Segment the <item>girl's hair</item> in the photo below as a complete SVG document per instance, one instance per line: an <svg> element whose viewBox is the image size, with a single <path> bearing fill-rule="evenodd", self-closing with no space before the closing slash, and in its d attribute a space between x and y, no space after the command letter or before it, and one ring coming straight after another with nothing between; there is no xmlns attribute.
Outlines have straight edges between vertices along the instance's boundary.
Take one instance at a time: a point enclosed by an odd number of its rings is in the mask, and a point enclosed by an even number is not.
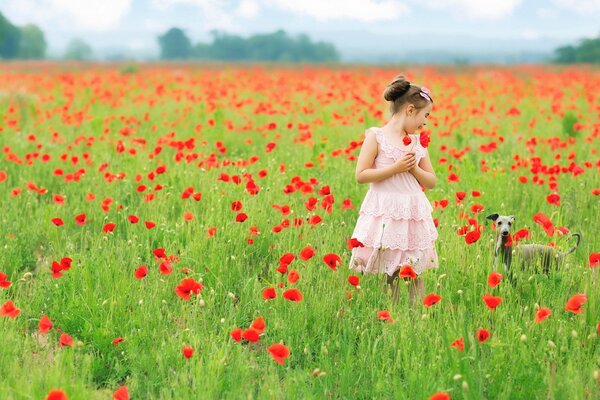
<svg viewBox="0 0 600 400"><path fill-rule="evenodd" d="M395 78L386 88L384 92L384 99L391 102L390 109L391 113L395 114L406 104L413 104L415 108L420 109L426 107L429 103L433 101L428 89L415 85L411 84L404 76L400 75Z"/></svg>

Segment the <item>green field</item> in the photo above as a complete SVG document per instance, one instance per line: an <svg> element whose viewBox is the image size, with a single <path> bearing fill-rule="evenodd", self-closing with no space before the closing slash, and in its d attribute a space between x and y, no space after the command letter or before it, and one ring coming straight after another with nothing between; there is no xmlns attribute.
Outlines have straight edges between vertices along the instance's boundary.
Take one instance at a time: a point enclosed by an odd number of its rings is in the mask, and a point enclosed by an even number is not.
<svg viewBox="0 0 600 400"><path fill-rule="evenodd" d="M154 65L45 65L0 63L0 143L4 153L0 165L1 233L0 271L11 285L0 289L0 306L11 300L20 313L13 318L0 315L0 399L44 399L51 389L60 389L71 399L108 399L124 385L132 399L271 398L361 398L424 399L443 391L453 399L600 399L600 288L589 258L600 250L598 235L600 174L600 70L583 67L564 69L546 67L384 68L368 67L326 68L309 67ZM381 289L383 276L360 276L359 288L348 284L350 251L347 247L367 185L358 185L353 172L365 128L384 125L388 112L382 93L389 80L399 73L432 89L435 103L428 128L431 134L429 152L439 183L426 193L437 220L439 268L424 273L425 291L442 297L435 306L409 309L407 287L396 306ZM515 269L515 284L504 279L493 289L486 283L492 268L494 233L485 217L492 213L515 216L515 230L528 229L531 235L522 243L553 243L564 251L574 243L569 234L549 236L532 216L543 212L556 226L582 235L581 244L560 269L545 274ZM234 341L229 332L247 328L260 316L266 323L258 342ZM174 290L186 277L202 283L202 290L185 301ZM267 350L274 343L285 343L291 354L279 365ZM566 302L577 293L588 295L580 313L567 311ZM480 239L469 245L458 231L464 226L482 231ZM173 271L163 275L155 249L164 249ZM285 252L296 255L285 275L276 271ZM502 297L502 303L491 311L481 298L487 293ZM332 253L341 256L341 265L334 271L322 259ZM291 287L301 291L302 301L287 301L282 294ZM553 312L544 322L534 322L538 308L547 307ZM42 334L38 325L43 314L52 321L52 329ZM299 254L308 245L316 251L306 262ZM276 299L264 300L262 291L275 287ZM389 310L393 323L377 319L381 310ZM73 346L59 344L63 332L73 338ZM134 273L143 264L150 271L139 280ZM477 333L483 327L491 336L480 344ZM195 349L190 359L181 354L185 345ZM59 266L64 257L73 259L69 270ZM300 276L294 285L287 280L292 269ZM561 196L558 205L546 199L552 192ZM464 352L450 345L463 337ZM335 199L329 211L325 205L328 192ZM75 223L80 214L86 215L84 224ZM457 191L467 195L459 202Z"/></svg>

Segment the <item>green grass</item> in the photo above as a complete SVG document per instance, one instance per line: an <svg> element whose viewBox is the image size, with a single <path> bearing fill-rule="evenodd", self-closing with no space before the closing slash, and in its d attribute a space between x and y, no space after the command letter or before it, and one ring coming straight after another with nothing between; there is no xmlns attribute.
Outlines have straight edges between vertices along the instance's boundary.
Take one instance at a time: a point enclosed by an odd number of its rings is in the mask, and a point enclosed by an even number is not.
<svg viewBox="0 0 600 400"><path fill-rule="evenodd" d="M574 139L563 133L563 116L552 111L553 89L535 73L541 71L556 79L575 73L570 90L600 82L599 71L493 69L491 81L483 70L416 69L417 81L431 87L435 98L429 151L439 184L425 193L430 201L449 199L449 207L437 210L439 269L424 273L426 292L440 294L441 303L409 311L407 287L397 306L381 291L381 276L361 276L360 290L348 285L350 251L346 248L367 186L355 183L353 161L331 153L361 139L365 126L383 124L374 113L388 110L378 92L397 71L379 68L348 70L257 69L254 74L240 69L206 70L185 67L178 73L159 67L88 69L72 72L73 85L64 82L64 71L18 73L18 66L2 66L0 81L10 90L18 75L27 91L47 99L0 97L4 122L0 143L25 161L25 153L49 153L52 161L18 165L3 159L0 168L8 177L0 186L2 200L0 269L14 284L0 291L0 305L11 299L22 313L14 319L1 316L0 399L43 399L51 388L60 388L72 399L107 399L121 385L127 385L132 399L233 398L425 398L444 390L454 399L600 398L599 292L595 271L588 267L588 255L598 251L598 198L591 191L599 186L597 120L593 105L580 98L564 96L560 110L575 109L584 128ZM493 290L485 284L492 269L493 234L484 217L493 212L516 215L516 229L528 227L533 237L525 242L555 242L562 250L572 246L567 236L550 239L531 218L542 211L556 224L582 234L582 243L563 268L546 275L517 270L515 286L505 280ZM275 270L284 252L298 253L309 244L317 255L306 262L296 258L289 267L298 270L301 278L294 286L304 294L300 303L283 300L279 282L289 283ZM539 173L544 185L532 184L531 159L538 156L543 164L569 167L571 150L584 174L555 173L562 205L547 204L549 174ZM327 184L336 198L331 215L317 208L323 224L294 227L292 219L312 216L303 203ZM479 202L486 210L472 217L485 227L480 240L469 246L455 233L467 221L458 217ZM158 157L147 157L171 131L176 142L195 138L197 160L175 162L177 150L165 143ZM230 330L247 327L260 315L267 324L259 343L238 344L229 337ZM203 281L202 295L183 302L173 290L185 276ZM170 275L160 275L152 250L161 247L180 258ZM260 160L244 167L198 168L197 164L214 152L219 160ZM294 177L319 180L314 194L282 192ZM90 118L79 125L65 122L60 112L70 91L75 95L68 116L82 110ZM292 353L283 366L275 363L266 349L278 341L287 345ZM588 301L579 315L564 310L565 303L575 293L587 293ZM57 280L51 276L50 264L64 257L73 257L73 267ZM85 167L81 181L68 183L51 173L58 167L69 173ZM151 203L135 190L139 184L163 186ZM504 298L495 311L488 310L480 297L487 292ZM335 273L321 259L327 253L339 253L343 263ZM45 313L55 326L46 336L36 332L39 320ZM253 197L245 191L244 173L250 173L261 191ZM534 322L536 306L549 307L554 314L540 324ZM238 224L230 205L238 199L249 219ZM299 142L298 123L308 124L313 142ZM441 146L472 149L460 159L453 159ZM60 348L58 328L72 336L76 346ZM202 194L200 202L180 197L189 185ZM240 185L216 180L222 172L243 177ZM151 269L146 279L134 280L134 270L143 263ZM118 140L137 150L137 156L114 151ZM267 287L277 287L277 299L265 302L260 293ZM479 153L478 146L496 140L499 148L491 153ZM377 321L377 310L390 310L394 323ZM42 196L25 188L29 180L49 191ZM476 333L480 327L491 331L490 339L478 344ZM460 176L460 183L448 183L448 162ZM147 174L164 164L168 171L149 182ZM12 114L22 115L20 130L7 126ZM531 163L511 171L515 153ZM103 177L106 171L127 175L109 184ZM86 212L88 221L84 227L74 224L74 216ZM466 351L459 352L449 344L463 336ZM80 157L77 165L59 160L62 153ZM278 233L270 231L286 217L292 224ZM91 147L73 141L81 136L97 138ZM284 217L272 205L289 205L293 213ZM101 229L107 221L118 224L113 233L104 234ZM188 343L196 352L186 360L180 350ZM117 133L125 124L136 129L130 137ZM257 112L258 103L268 104L277 113ZM463 204L455 204L455 191L467 191ZM518 117L504 115L513 104L522 111ZM131 143L132 137L146 138L147 148ZM62 207L51 200L54 193L67 198ZM551 149L550 138L559 139L566 147ZM66 143L51 143L52 132L58 132ZM114 199L107 213L100 206L104 198ZM530 152L524 142L533 137L539 142ZM167 94L156 96L155 86L163 82ZM63 218L65 225L57 228L50 222L53 217ZM341 210L345 198L351 199L355 209ZM141 217L138 225L127 222L130 213ZM352 99L351 93L363 97L371 108ZM217 153L217 140L227 147L226 154ZM273 152L265 153L266 143L277 142ZM215 238L206 237L208 228L217 227ZM185 211L195 214L192 222L182 219ZM157 226L149 231L142 223L153 220ZM249 227L258 226L259 236L250 236ZM83 163L83 152L90 154L91 166ZM264 168L269 172L263 180L256 174ZM333 112L348 118L346 123L333 117ZM23 192L12 198L11 191L19 186ZM92 202L84 199L90 191L97 196ZM518 181L519 175L530 177L526 185ZM117 336L126 339L116 346L111 343ZM473 134L473 128L483 129L488 135ZM470 191L479 190L483 195L474 199ZM479 87L491 96L480 98ZM480 171L483 159L490 170Z"/></svg>

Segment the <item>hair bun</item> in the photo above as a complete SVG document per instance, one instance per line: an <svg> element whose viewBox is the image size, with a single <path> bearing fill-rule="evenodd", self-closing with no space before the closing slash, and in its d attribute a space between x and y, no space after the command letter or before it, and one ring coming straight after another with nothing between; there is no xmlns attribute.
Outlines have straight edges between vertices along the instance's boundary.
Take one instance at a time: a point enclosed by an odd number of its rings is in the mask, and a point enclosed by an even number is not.
<svg viewBox="0 0 600 400"><path fill-rule="evenodd" d="M388 101L394 101L400 97L407 93L411 86L410 82L406 80L405 76L398 76L388 85L384 92L384 99Z"/></svg>

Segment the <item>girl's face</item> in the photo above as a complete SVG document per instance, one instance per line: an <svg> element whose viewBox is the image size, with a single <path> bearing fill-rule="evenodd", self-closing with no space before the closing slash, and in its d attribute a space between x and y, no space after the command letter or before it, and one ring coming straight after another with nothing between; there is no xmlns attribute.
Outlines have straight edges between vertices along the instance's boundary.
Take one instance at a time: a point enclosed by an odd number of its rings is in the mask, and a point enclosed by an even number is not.
<svg viewBox="0 0 600 400"><path fill-rule="evenodd" d="M406 109L407 114L405 120L404 127L405 131L409 134L413 134L417 131L423 129L426 124L429 115L432 109L432 103L429 103L427 106L419 110L415 108L412 104L409 104Z"/></svg>

